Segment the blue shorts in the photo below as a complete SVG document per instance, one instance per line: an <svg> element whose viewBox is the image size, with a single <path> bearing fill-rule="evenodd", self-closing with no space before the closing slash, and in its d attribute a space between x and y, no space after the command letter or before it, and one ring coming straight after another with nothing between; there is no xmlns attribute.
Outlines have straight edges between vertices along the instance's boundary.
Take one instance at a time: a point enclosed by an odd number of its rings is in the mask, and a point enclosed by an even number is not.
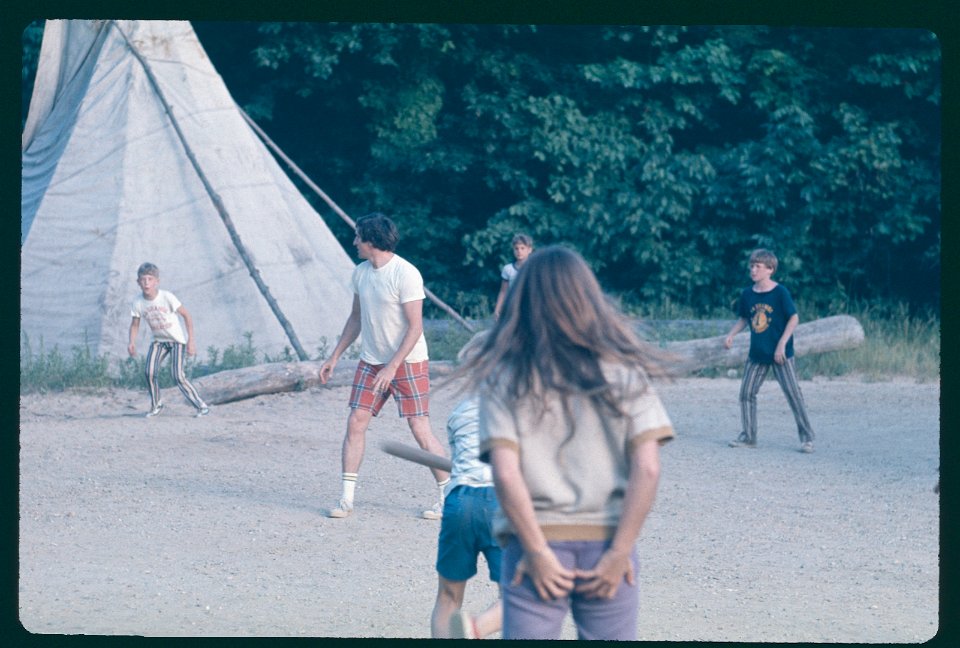
<svg viewBox="0 0 960 648"><path fill-rule="evenodd" d="M490 579L499 583L501 568L501 548L492 536L492 521L498 506L494 487L456 486L445 498L438 547L436 568L439 575L450 581L465 581L477 574L477 558L480 553L484 555L489 567Z"/></svg>

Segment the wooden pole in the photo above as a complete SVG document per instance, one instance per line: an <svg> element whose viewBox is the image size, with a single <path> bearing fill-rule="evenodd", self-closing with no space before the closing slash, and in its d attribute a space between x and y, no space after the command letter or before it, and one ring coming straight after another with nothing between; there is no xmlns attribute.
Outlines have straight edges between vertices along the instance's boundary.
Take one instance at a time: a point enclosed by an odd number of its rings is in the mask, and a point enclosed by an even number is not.
<svg viewBox="0 0 960 648"><path fill-rule="evenodd" d="M309 359L290 323L284 315L253 262L236 229L231 218L218 194L214 189L199 164L181 129L171 106L167 101L147 62L115 21L109 21L123 37L131 51L143 67L148 79L161 102L189 159L227 230L232 241L255 283L279 322L301 361Z"/></svg>
<svg viewBox="0 0 960 648"><path fill-rule="evenodd" d="M296 163L292 161L252 119L243 109L238 106L238 110L247 122L275 154L289 166L291 170L328 204L351 228L355 229L355 222L333 200L302 171ZM458 314L454 309L441 300L424 286L425 295L436 305L444 311L471 333L475 332L475 327Z"/></svg>

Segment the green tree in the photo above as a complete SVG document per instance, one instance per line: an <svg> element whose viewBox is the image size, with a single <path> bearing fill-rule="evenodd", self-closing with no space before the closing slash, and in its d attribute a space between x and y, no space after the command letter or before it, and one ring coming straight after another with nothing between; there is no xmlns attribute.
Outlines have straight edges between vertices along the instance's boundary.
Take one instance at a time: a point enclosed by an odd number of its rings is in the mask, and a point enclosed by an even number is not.
<svg viewBox="0 0 960 648"><path fill-rule="evenodd" d="M355 124L333 153L343 174L330 179L350 189L353 203L394 213L411 240L405 250L448 292L496 287L494 268L507 257L509 237L517 230L529 231L540 243L566 242L588 257L608 287L649 301L665 298L708 309L743 282L743 256L752 246L770 245L784 256L783 276L810 298L826 302L841 294L937 300L934 290L921 295L898 280L912 264L936 277L939 247L939 48L931 33L916 30L464 25L297 25L263 26L265 41L256 56L306 98L324 97L317 107L332 123ZM463 262L476 272L458 272Z"/></svg>
<svg viewBox="0 0 960 648"><path fill-rule="evenodd" d="M539 244L565 242L584 254L608 289L640 302L671 300L707 312L730 301L745 281L745 255L755 246L772 246L783 260L778 276L807 302L827 307L849 297L899 299L930 306L939 305L940 211L940 47L933 33L904 29L829 29L716 26L470 25L356 23L195 23L196 32L237 100L306 171L352 215L381 210L396 218L403 234L402 253L420 266L430 287L443 298L496 293L498 266L509 258L509 240L515 231L529 231ZM24 36L24 81L26 89L39 33L35 27ZM346 247L353 235L321 202L313 202Z"/></svg>

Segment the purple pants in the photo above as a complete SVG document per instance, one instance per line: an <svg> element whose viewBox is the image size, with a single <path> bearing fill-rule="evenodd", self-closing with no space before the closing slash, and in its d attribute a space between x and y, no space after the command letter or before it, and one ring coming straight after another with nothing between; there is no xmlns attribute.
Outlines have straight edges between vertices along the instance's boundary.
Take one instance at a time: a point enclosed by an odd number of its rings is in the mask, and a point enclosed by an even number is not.
<svg viewBox="0 0 960 648"><path fill-rule="evenodd" d="M579 639L635 641L637 632L639 593L638 585L629 586L624 579L613 599L588 599L574 591L564 598L544 601L540 598L529 577L525 576L519 585L511 585L517 564L524 554L519 541L514 537L507 543L502 558L501 586L503 595L503 639L559 639L566 614L571 611ZM586 569L594 567L610 544L609 541L561 541L548 543L564 567ZM639 575L636 551L631 556L635 575Z"/></svg>

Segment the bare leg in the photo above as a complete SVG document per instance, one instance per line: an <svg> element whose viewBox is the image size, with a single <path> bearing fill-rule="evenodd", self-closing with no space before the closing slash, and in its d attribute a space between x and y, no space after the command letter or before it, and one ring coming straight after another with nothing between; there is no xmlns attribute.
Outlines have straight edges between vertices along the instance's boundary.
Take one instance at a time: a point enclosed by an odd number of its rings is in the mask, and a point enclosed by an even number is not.
<svg viewBox="0 0 960 648"><path fill-rule="evenodd" d="M502 604L502 599L500 597L474 619L479 637L484 638L502 629L502 619L503 615Z"/></svg>
<svg viewBox="0 0 960 648"><path fill-rule="evenodd" d="M429 417L424 416L422 417L411 417L407 419L410 428L416 441L421 448L428 451L446 457L446 453L442 445L432 432ZM437 482L441 482L449 478L449 473L435 468L430 468Z"/></svg>
<svg viewBox="0 0 960 648"><path fill-rule="evenodd" d="M463 601L466 581L454 581L448 580L438 575L438 588L436 601L431 617L431 638L450 638L449 628L451 616L461 608Z"/></svg>
<svg viewBox="0 0 960 648"><path fill-rule="evenodd" d="M342 472L347 473L358 473L363 458L365 447L365 433L372 417L372 411L360 409L352 409L347 422L347 428L342 447Z"/></svg>

